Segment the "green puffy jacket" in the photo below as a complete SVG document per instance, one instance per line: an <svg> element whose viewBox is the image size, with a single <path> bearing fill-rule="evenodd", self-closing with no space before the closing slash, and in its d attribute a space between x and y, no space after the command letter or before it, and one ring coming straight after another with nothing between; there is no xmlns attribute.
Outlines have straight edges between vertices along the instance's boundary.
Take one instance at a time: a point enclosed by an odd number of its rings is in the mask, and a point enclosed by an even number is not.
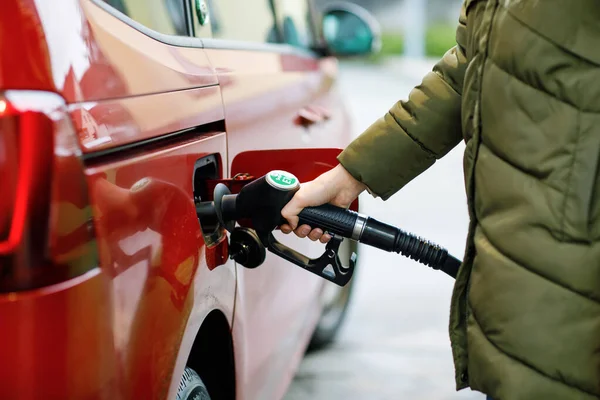
<svg viewBox="0 0 600 400"><path fill-rule="evenodd" d="M401 101L357 139L339 157L340 163L354 176L365 183L372 193L386 199L465 139L464 172L471 221L464 260L456 280L450 313L450 335L455 363L457 390L468 386L498 399L594 399L600 397L600 2L595 0L467 0L463 7L456 36L458 45L449 51L405 101Z"/></svg>

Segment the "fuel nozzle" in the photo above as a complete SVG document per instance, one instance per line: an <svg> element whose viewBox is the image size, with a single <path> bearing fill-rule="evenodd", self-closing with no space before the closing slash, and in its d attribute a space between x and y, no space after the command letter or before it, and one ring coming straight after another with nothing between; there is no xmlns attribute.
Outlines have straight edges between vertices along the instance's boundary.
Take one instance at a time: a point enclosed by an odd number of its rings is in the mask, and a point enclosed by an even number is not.
<svg viewBox="0 0 600 400"><path fill-rule="evenodd" d="M452 256L443 248L400 229L355 212L328 204L316 207L307 207L299 213L299 225L307 224L314 228L319 228L331 235L332 239L327 243L325 251L319 258L311 259L277 241L272 232L279 226L286 222L281 215L281 211L300 187L298 179L288 172L276 170L244 186L238 195L231 194L225 185L220 184L215 188L214 202L197 204L198 218L216 218L228 230L232 232L231 255L240 264L250 268L258 267L264 260L266 252L264 248L288 261L337 284L343 286L350 280L355 266L356 254L352 254L347 267L341 263L338 254L339 246L345 237L386 251L399 253L414 260L455 277L461 262ZM235 228L235 221L250 220L252 228Z"/></svg>
<svg viewBox="0 0 600 400"><path fill-rule="evenodd" d="M284 222L281 216L281 210L293 196L299 188L299 182L296 177L284 171L276 170L245 185L239 194L231 194L227 186L221 183L216 186L212 203L201 203L197 209L199 218L210 218L215 215L219 223L231 233L230 256L238 263L248 268L256 268L264 262L266 255L266 249L272 241L269 237L272 231ZM241 220L249 220L252 228L244 227L235 227L235 222Z"/></svg>
<svg viewBox="0 0 600 400"><path fill-rule="evenodd" d="M236 221L249 219L254 229L258 232L271 232L283 222L280 212L300 187L298 179L294 176L284 171L272 171L268 174L255 180L243 187L239 194L231 194L227 186L221 183L217 184L214 191L214 202L204 202L197 204L197 212L200 219L216 218L228 231L233 232Z"/></svg>
<svg viewBox="0 0 600 400"><path fill-rule="evenodd" d="M238 263L248 268L255 268L262 264L266 256L266 249L284 259L341 286L345 285L350 279L355 266L356 254L352 255L347 266L343 265L339 258L338 251L343 238L335 235L327 245L324 253L318 258L312 259L284 245L275 239L273 232L276 228L286 222L281 215L281 210L291 199L300 187L299 180L293 175L285 171L276 170L245 185L238 194L231 194L226 185L218 184L214 191L214 201L199 203L196 207L199 220L215 218L231 233L230 256ZM249 221L251 227L235 227L235 221Z"/></svg>

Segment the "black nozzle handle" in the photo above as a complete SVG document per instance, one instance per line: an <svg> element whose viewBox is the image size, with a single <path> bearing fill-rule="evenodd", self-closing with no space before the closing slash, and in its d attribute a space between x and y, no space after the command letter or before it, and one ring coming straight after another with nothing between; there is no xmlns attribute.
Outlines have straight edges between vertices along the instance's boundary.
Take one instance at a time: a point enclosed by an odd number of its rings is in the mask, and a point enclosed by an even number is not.
<svg viewBox="0 0 600 400"><path fill-rule="evenodd" d="M299 226L305 224L315 228L319 228L325 231L339 235L346 238L352 238L354 229L358 218L358 213L329 204L319 206L304 208L299 214Z"/></svg>
<svg viewBox="0 0 600 400"><path fill-rule="evenodd" d="M307 207L299 213L299 226L304 224L332 233L390 252L396 252L434 269L439 269L451 276L455 277L462 262L449 254L447 250L435 244L395 227L381 222L353 211L327 204L315 207Z"/></svg>

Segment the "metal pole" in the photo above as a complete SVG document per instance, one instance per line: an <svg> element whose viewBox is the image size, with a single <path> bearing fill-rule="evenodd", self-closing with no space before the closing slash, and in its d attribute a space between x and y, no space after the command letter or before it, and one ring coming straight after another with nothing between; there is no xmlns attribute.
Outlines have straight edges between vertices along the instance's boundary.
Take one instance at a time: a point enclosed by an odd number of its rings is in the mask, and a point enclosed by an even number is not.
<svg viewBox="0 0 600 400"><path fill-rule="evenodd" d="M405 0L404 9L405 20L404 29L405 44L404 53L405 57L418 58L423 58L425 55L425 38L427 21L426 20L426 12L427 0Z"/></svg>

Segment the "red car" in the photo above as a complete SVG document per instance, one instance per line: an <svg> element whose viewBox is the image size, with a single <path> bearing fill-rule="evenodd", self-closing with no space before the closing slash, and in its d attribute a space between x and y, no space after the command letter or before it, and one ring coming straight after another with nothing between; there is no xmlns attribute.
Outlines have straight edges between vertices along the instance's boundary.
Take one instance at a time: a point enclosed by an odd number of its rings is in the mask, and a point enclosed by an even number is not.
<svg viewBox="0 0 600 400"><path fill-rule="evenodd" d="M258 269L247 270L228 259L228 238L222 226L200 226L194 202L211 200L213 184L231 177L232 187L248 176L258 177L273 169L289 170L304 182L335 166L337 154L350 140L349 120L336 88L337 56L367 54L379 45L377 26L363 9L345 4L332 5L321 15L308 0L66 0L56 1L8 0L3 2L0 20L0 399L281 399L307 346L319 347L331 341L343 317L352 285L328 294L334 286L270 254ZM308 255L321 253L324 245L277 234L278 239Z"/></svg>

